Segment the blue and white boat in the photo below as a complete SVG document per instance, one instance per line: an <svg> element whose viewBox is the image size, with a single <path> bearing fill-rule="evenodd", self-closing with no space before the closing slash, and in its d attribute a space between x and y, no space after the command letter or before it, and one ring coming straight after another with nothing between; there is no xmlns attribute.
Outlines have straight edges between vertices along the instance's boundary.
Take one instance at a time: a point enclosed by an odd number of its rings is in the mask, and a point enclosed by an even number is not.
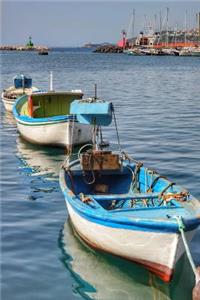
<svg viewBox="0 0 200 300"><path fill-rule="evenodd" d="M37 93L30 96L25 95L19 98L15 104L13 109L13 113L17 123L17 126L21 136L26 140L34 144L58 146L70 148L74 145L82 144L88 142L92 139L92 126L88 125L82 124L75 119L77 118L69 113L70 105L73 100L82 98L83 94L82 90L73 90L64 92L54 91Z"/></svg>
<svg viewBox="0 0 200 300"><path fill-rule="evenodd" d="M92 149L79 153L79 159L71 162L65 161L60 172L60 184L65 198L70 219L77 234L91 247L141 264L154 273L164 281L169 282L172 278L176 263L185 251L180 232L183 227L187 243L191 240L200 224L200 202L187 191L181 187L155 171L145 167L142 163L138 162L122 151L118 154L103 150L101 146L102 137L101 132L101 126L110 124L113 115L116 125L116 120L112 103L100 101L94 99L94 101L73 101L70 112L76 113L79 121L88 124L94 124L94 131L96 135ZM100 142L98 147L98 137Z"/></svg>

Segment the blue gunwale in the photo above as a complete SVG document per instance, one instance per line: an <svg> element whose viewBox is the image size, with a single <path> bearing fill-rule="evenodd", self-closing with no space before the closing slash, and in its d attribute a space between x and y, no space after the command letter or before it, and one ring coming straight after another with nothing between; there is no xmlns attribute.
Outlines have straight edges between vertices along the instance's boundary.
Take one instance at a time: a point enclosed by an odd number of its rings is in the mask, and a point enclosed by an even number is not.
<svg viewBox="0 0 200 300"><path fill-rule="evenodd" d="M29 126L46 125L61 123L65 123L73 120L74 119L73 116L69 115L63 115L50 117L44 118L33 118L26 116L20 116L19 114L15 114L14 110L13 112L15 117L17 121L21 124ZM74 121L77 122L77 120Z"/></svg>
<svg viewBox="0 0 200 300"><path fill-rule="evenodd" d="M172 209L174 212L177 211L177 215L182 215L183 219L186 228L185 231L190 231L196 228L200 223L200 218L194 217L188 218L184 218L184 208L180 207L170 208L167 207L163 208L160 207L156 209L152 207L151 211L165 211L165 218L156 219L152 217L150 218L142 218L138 216L132 217L128 217L122 212L130 212L134 209L128 209L121 211L121 216L114 211L108 211L101 207L95 200L95 208L92 204L86 204L80 201L79 196L68 194L72 191L67 187L65 180L65 173L64 169L61 169L60 176L60 182L61 188L64 194L66 202L68 202L74 211L81 217L91 222L99 224L103 226L130 230L143 231L155 232L166 233L179 233L179 228L175 217L166 218L167 213ZM137 212L144 212L144 209L137 209Z"/></svg>
<svg viewBox="0 0 200 300"><path fill-rule="evenodd" d="M13 107L13 114L18 123L21 124L29 126L47 125L51 125L59 123L63 123L71 121L78 122L76 116L72 115L73 114L61 115L53 116L51 117L35 118L24 115L20 115L17 110L17 107L20 102L27 98L27 95L23 95L16 100ZM41 95L44 93L36 93Z"/></svg>

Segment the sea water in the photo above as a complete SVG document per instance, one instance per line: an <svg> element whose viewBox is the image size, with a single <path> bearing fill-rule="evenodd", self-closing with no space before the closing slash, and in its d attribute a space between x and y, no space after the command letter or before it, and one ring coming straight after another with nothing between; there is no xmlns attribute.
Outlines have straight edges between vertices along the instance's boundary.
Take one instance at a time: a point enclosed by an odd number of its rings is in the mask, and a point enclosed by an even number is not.
<svg viewBox="0 0 200 300"><path fill-rule="evenodd" d="M177 266L174 278L170 284L166 284L141 267L118 258L93 251L81 243L74 233L69 222L65 202L58 182L59 170L65 156L64 149L34 146L20 138L12 114L6 113L1 102L1 238L1 283L3 300L42 300L100 299L104 300L147 299L177 299L190 300L194 277L186 257L182 257ZM49 90L49 71L53 72L53 85L55 90L82 89L87 97L94 96L94 83L98 86L98 97L114 102L121 147L136 159L189 190L191 194L200 199L200 83L200 57L137 57L120 54L99 54L79 48L80 49L55 49L46 56L41 56L34 52L1 52L1 89L11 86L13 77L20 72L33 78L33 85L45 90ZM191 244L191 251L196 265L200 265L200 230L198 230ZM113 126L104 129L104 135L114 149L118 149L116 133Z"/></svg>

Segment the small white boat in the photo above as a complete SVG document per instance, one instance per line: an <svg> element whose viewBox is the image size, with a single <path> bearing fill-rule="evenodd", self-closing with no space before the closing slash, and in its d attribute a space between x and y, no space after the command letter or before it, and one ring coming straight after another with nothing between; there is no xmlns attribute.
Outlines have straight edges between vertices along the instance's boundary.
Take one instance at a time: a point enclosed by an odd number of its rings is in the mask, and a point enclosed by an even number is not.
<svg viewBox="0 0 200 300"><path fill-rule="evenodd" d="M160 52L157 53L160 55L165 55L174 56L178 56L179 55L179 51L177 49L171 48L162 48Z"/></svg>
<svg viewBox="0 0 200 300"><path fill-rule="evenodd" d="M191 52L191 56L200 56L200 47L196 48L193 48Z"/></svg>
<svg viewBox="0 0 200 300"><path fill-rule="evenodd" d="M83 144L92 140L92 126L82 124L77 121L75 116L71 115L69 111L71 102L75 99L81 99L84 93L80 90L71 90L73 91L61 92L44 92L33 94L30 96L25 95L18 99L15 104L13 109L13 113L16 120L18 129L22 137L26 140L34 144L58 146L70 148L73 145Z"/></svg>
<svg viewBox="0 0 200 300"><path fill-rule="evenodd" d="M187 48L184 48L180 51L179 56L200 56L200 47L191 47Z"/></svg>
<svg viewBox="0 0 200 300"><path fill-rule="evenodd" d="M41 91L36 87L32 86L32 79L21 74L14 77L14 85L8 88L3 91L1 96L4 106L7 111L12 112L13 106L16 100L17 99L23 95L30 95L33 93Z"/></svg>

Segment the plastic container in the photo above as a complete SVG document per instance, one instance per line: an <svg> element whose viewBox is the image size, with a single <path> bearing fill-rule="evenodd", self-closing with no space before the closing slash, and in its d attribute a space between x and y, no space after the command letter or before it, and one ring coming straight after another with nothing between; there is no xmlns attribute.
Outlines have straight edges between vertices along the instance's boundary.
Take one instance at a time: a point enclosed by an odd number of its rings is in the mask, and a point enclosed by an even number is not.
<svg viewBox="0 0 200 300"><path fill-rule="evenodd" d="M14 77L14 84L15 88L31 88L32 86L32 78L25 76L22 74L20 75L18 75Z"/></svg>

